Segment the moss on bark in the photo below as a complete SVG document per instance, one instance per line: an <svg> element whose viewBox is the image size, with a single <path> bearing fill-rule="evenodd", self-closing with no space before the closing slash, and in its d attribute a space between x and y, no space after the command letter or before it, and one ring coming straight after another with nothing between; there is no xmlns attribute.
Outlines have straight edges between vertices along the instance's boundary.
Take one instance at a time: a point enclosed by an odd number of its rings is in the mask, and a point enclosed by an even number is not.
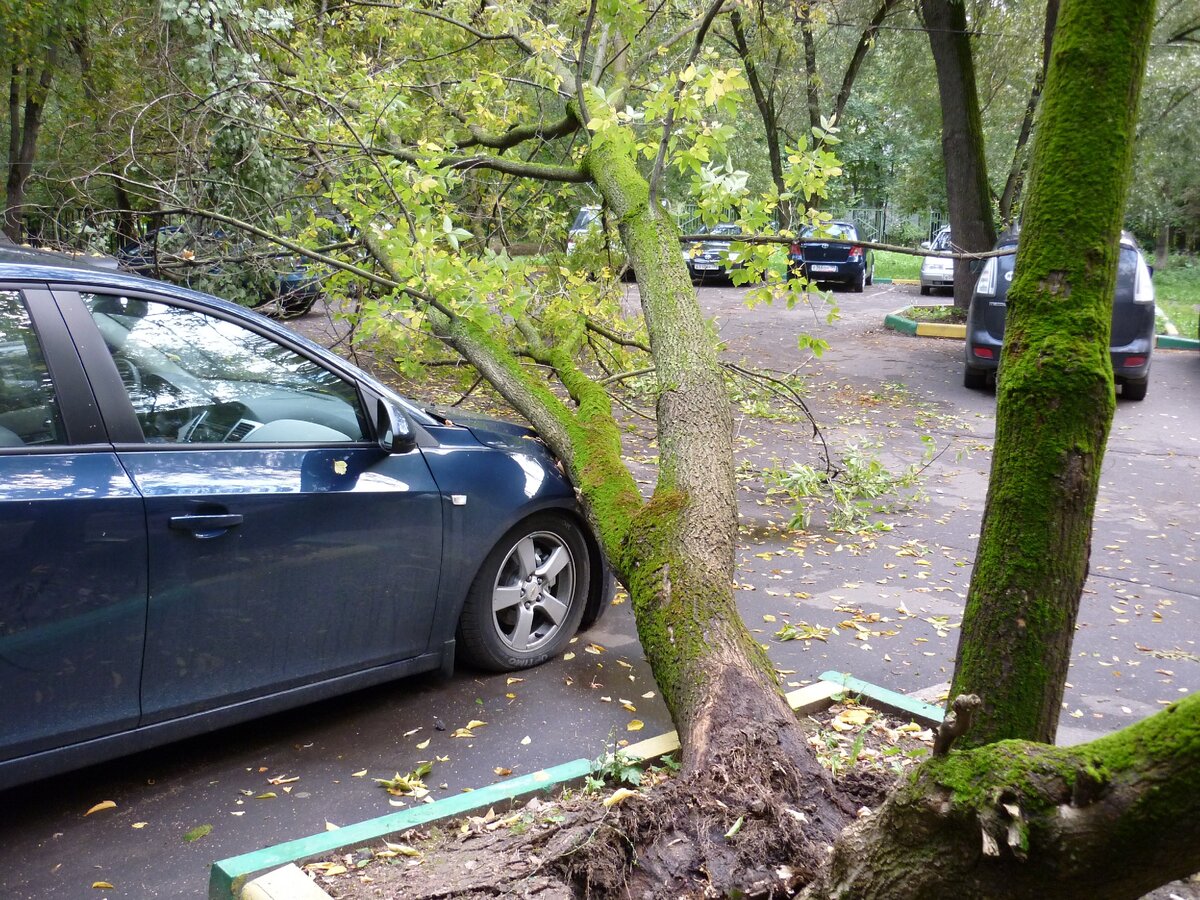
<svg viewBox="0 0 1200 900"><path fill-rule="evenodd" d="M1054 44L1013 283L1008 294L1007 328L997 393L997 428L990 485L950 696L974 692L985 700L967 742L977 745L1008 738L1054 741L1077 611L1088 564L1093 513L1102 459L1115 401L1108 345L1120 226L1130 169L1137 96L1146 60L1153 5L1142 0L1073 0L1063 3Z"/></svg>

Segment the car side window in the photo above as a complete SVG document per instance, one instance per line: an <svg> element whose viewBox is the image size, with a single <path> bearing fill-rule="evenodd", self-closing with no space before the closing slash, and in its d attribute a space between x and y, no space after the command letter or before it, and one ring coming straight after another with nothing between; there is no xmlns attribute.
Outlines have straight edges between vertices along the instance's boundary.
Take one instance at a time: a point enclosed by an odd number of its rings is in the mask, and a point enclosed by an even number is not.
<svg viewBox="0 0 1200 900"><path fill-rule="evenodd" d="M65 434L58 411L54 389L37 336L34 332L28 311L19 293L15 291L0 291L0 448L63 443Z"/></svg>
<svg viewBox="0 0 1200 900"><path fill-rule="evenodd" d="M238 443L321 444L364 440L368 430L356 387L338 375L273 340L235 322L166 303L117 295L85 294L81 295L108 347L147 440L156 443Z"/></svg>

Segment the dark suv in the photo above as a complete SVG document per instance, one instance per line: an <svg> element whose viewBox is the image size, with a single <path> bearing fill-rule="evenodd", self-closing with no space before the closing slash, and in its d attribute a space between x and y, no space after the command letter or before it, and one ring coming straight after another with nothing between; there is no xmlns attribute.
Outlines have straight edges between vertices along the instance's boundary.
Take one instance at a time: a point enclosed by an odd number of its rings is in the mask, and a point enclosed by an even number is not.
<svg viewBox="0 0 1200 900"><path fill-rule="evenodd" d="M1155 297L1150 271L1133 237L1127 233L1122 235L1112 315L1110 350L1114 374L1124 399L1142 401L1147 391L1151 356L1155 340ZM1009 233L999 240L995 249L1012 249L1012 254L989 258L981 272L972 295L967 321L964 369L964 386L979 389L986 387L990 374L998 369L1005 326L1007 293L1013 277L1017 234Z"/></svg>

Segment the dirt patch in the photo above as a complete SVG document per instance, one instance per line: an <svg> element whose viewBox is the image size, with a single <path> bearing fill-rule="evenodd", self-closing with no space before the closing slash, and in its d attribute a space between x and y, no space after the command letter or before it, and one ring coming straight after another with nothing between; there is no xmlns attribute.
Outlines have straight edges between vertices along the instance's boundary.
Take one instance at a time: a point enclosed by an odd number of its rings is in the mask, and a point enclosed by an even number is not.
<svg viewBox="0 0 1200 900"><path fill-rule="evenodd" d="M378 900L382 898L492 898L505 895L544 898L611 895L620 891L630 878L626 853L613 835L646 832L648 825L667 837L654 843L656 858L638 862L663 871L686 871L696 850L691 840L670 837L682 817L708 816L708 841L740 853L750 853L761 861L761 879L749 888L752 895L787 895L808 878L805 864L778 856L778 850L762 843L767 832L740 819L731 826L721 817L722 797L688 797L670 762L638 768L635 773L616 763L605 771L631 776L638 784L596 780L549 798L535 798L508 811L489 810L482 814L411 831L304 866L307 872L330 895L341 900ZM881 802L897 774L927 756L933 735L928 729L846 701L805 720L807 738L844 800L862 815ZM779 831L796 829L791 841L803 841L807 818L803 810L784 810L786 821ZM810 858L823 858L824 841L811 848ZM690 894L675 887L670 896Z"/></svg>

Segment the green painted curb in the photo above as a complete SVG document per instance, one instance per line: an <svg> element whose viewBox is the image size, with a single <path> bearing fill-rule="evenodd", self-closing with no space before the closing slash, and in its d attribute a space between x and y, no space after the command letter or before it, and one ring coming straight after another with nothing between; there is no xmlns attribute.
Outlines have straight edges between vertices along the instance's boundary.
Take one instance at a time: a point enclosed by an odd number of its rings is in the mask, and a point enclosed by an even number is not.
<svg viewBox="0 0 1200 900"><path fill-rule="evenodd" d="M561 765L419 806L304 838L291 841L216 862L211 867L208 900L236 900L245 884L255 875L300 859L330 852L346 845L363 843L440 819L460 815L525 795L547 790L562 782L578 779L592 772L593 760L579 759Z"/></svg>
<svg viewBox="0 0 1200 900"><path fill-rule="evenodd" d="M935 724L943 720L945 713L941 707L915 700L907 696L855 678L846 673L828 671L821 674L820 679L841 685L846 691L863 696L880 704L898 711L925 719Z"/></svg>
<svg viewBox="0 0 1200 900"><path fill-rule="evenodd" d="M1156 338L1156 348L1164 349L1200 350L1200 340L1191 338L1167 335L1158 335Z"/></svg>
<svg viewBox="0 0 1200 900"><path fill-rule="evenodd" d="M892 284L894 283L893 279L889 278L879 277L873 277L872 282L874 284Z"/></svg>
<svg viewBox="0 0 1200 900"><path fill-rule="evenodd" d="M884 320L885 327L895 331L911 335L916 335L917 331L917 323L913 320L893 313L887 315Z"/></svg>

